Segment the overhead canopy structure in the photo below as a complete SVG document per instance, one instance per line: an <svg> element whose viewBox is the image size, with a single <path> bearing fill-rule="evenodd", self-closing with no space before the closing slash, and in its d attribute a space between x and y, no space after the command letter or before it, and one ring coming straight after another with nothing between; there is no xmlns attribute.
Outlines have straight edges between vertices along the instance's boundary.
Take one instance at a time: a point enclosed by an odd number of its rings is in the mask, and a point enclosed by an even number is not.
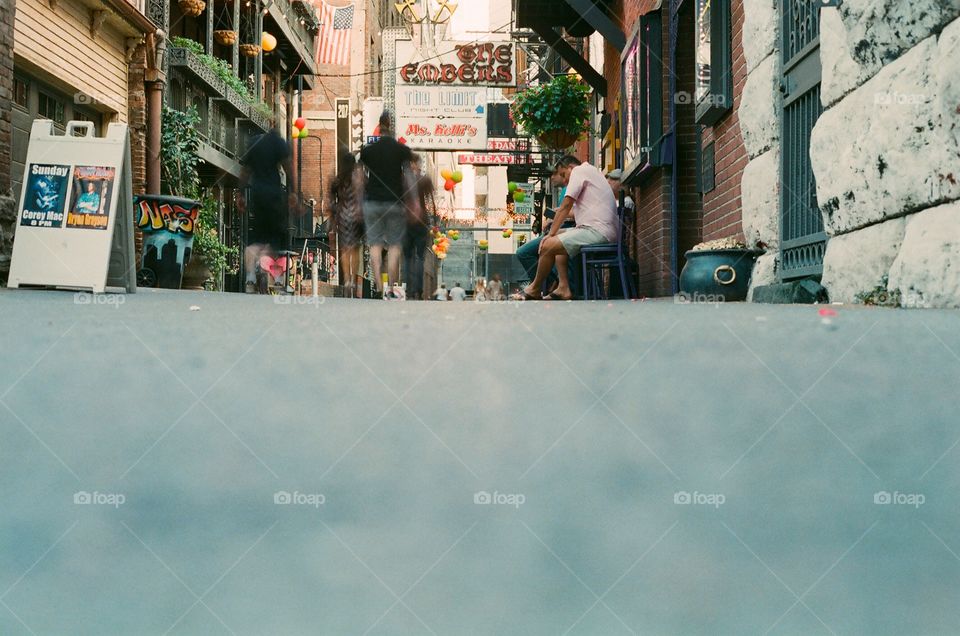
<svg viewBox="0 0 960 636"><path fill-rule="evenodd" d="M606 96L607 92L606 80L566 41L557 29L561 28L574 37L586 37L597 31L620 52L624 49L626 40L624 33L609 16L611 0L515 0L515 9L518 27L532 29L593 87L600 94Z"/></svg>

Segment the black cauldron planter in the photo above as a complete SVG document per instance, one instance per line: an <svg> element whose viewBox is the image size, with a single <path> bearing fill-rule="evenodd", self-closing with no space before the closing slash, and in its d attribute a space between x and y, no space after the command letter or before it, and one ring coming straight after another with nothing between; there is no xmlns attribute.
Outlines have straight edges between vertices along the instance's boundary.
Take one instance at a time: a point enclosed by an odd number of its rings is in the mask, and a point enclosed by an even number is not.
<svg viewBox="0 0 960 636"><path fill-rule="evenodd" d="M753 268L757 258L765 252L759 250L744 248L728 248L728 249L694 250L686 252L686 264L681 272L680 281L680 295L690 301L723 302L736 302L746 300Z"/></svg>

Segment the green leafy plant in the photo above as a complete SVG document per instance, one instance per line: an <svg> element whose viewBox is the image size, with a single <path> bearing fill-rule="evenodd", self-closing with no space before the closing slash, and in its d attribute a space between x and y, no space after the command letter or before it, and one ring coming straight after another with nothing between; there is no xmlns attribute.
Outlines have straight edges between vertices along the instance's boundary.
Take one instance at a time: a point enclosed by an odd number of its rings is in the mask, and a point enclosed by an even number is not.
<svg viewBox="0 0 960 636"><path fill-rule="evenodd" d="M193 252L212 272L214 281L219 281L223 272L235 273L238 261L238 250L223 243L219 235L219 207L216 199L201 193L198 169L200 160L197 154L200 140L197 130L200 120L196 108L191 106L185 113L165 106L162 116L162 139L161 162L164 194L201 200L201 208L194 230Z"/></svg>
<svg viewBox="0 0 960 636"><path fill-rule="evenodd" d="M542 139L557 135L579 138L589 129L592 110L590 96L590 88L581 82L577 77L570 75L558 75L549 82L528 89L518 93L510 109L512 119L530 135Z"/></svg>
<svg viewBox="0 0 960 636"><path fill-rule="evenodd" d="M238 266L239 252L237 248L225 245L219 235L219 206L217 200L209 196L202 198L200 211L194 231L193 251L211 271L213 281L219 282L223 273L236 273Z"/></svg>
<svg viewBox="0 0 960 636"><path fill-rule="evenodd" d="M173 46L189 50L194 55L230 88L236 92L247 102L253 104L255 100L246 84L236 75L231 64L219 58L205 53L203 46L199 42L183 37L175 37L170 40Z"/></svg>
<svg viewBox="0 0 960 636"><path fill-rule="evenodd" d="M262 101L254 104L253 105L254 110L266 118L271 118L274 114L273 109L270 105Z"/></svg>
<svg viewBox="0 0 960 636"><path fill-rule="evenodd" d="M179 111L165 106L162 113L162 133L161 166L164 194L196 199L199 192L199 182L198 168L200 160L197 154L200 140L197 128L200 124L200 117L195 107L191 106L185 111Z"/></svg>

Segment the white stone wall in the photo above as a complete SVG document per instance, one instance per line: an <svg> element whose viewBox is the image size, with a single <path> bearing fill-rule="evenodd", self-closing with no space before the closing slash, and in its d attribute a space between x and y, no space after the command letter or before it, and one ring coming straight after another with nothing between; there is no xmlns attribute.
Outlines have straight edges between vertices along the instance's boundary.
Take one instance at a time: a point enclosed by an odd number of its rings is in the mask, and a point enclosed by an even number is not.
<svg viewBox="0 0 960 636"><path fill-rule="evenodd" d="M823 282L833 299L852 303L857 293L871 291L888 275L890 290L899 289L905 298L920 299L911 306L960 307L960 229L960 207L952 203L960 197L960 0L845 0L840 8L821 10L822 101L826 110L819 120L811 138L811 158L817 182L817 194L827 233L831 236L825 257Z"/></svg>
<svg viewBox="0 0 960 636"><path fill-rule="evenodd" d="M747 73L738 111L741 133L749 160L741 178L742 225L746 241L751 247L760 246L767 250L755 265L748 298L752 299L755 287L776 283L779 258L779 239L780 129L779 116L782 96L779 90L779 79L781 71L779 44L780 30L778 0L743 0L744 10L742 41Z"/></svg>

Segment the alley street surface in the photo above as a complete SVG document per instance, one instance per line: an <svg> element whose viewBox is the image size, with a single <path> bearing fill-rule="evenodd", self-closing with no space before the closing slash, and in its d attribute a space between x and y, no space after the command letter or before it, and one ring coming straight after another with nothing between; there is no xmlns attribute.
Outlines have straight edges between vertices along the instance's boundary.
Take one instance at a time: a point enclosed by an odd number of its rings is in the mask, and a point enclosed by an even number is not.
<svg viewBox="0 0 960 636"><path fill-rule="evenodd" d="M960 318L956 313L835 306L825 317L817 306L687 305L661 301L499 304L282 300L226 294L147 291L124 297L3 290L0 311L12 329L0 333L0 553L0 634L943 634L960 632L956 595L960 578L960 420Z"/></svg>

